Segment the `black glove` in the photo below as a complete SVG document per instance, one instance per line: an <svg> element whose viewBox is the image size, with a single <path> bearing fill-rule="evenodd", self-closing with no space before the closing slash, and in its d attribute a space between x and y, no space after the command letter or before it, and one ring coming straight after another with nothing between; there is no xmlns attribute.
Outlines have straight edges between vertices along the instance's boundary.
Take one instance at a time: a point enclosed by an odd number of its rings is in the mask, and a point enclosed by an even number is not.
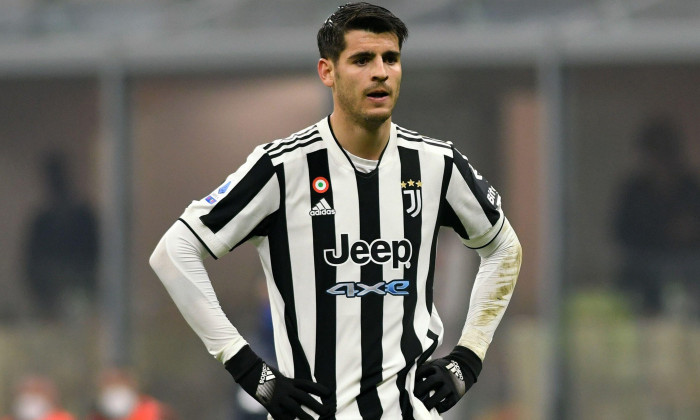
<svg viewBox="0 0 700 420"><path fill-rule="evenodd" d="M471 387L475 383L482 368L482 361L477 355L467 348L462 346L456 346L454 350L446 357L427 362L417 367L414 393L423 403L428 410L436 408L439 413L443 413L456 404L459 400Z"/></svg>
<svg viewBox="0 0 700 420"><path fill-rule="evenodd" d="M309 414L303 411L302 405L322 416L329 414L333 408L324 406L309 394L313 394L322 397L330 396L330 392L326 387L308 380L289 378L284 376L276 369L266 363L254 353L247 344L235 355L224 364L226 368L240 386L250 395L263 405L275 420L292 420L298 418L302 420L314 420Z"/></svg>

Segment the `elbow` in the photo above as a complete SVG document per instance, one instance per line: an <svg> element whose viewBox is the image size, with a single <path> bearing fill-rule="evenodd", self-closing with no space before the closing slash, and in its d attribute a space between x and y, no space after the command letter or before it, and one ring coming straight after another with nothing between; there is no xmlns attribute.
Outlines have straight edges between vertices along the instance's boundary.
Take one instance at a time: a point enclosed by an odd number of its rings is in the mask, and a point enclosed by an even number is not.
<svg viewBox="0 0 700 420"><path fill-rule="evenodd" d="M149 259L149 264L159 278L166 286L173 281L179 278L184 267L197 260L201 266L202 254L198 248L193 244L196 238L188 238L189 230L175 223L163 236L155 248Z"/></svg>
<svg viewBox="0 0 700 420"><path fill-rule="evenodd" d="M162 284L167 288L177 279L177 272L176 265L174 260L168 251L166 234L159 242L149 259L149 263L152 269Z"/></svg>
<svg viewBox="0 0 700 420"><path fill-rule="evenodd" d="M517 236L515 236L512 247L513 248L513 252L517 259L518 266L520 266L522 262L522 256L523 252L522 250L522 246Z"/></svg>
<svg viewBox="0 0 700 420"><path fill-rule="evenodd" d="M173 240L172 229L168 229L156 246L149 259L149 265L162 281L167 277L168 268L172 266L173 262L173 257L168 250L168 245L172 243Z"/></svg>
<svg viewBox="0 0 700 420"><path fill-rule="evenodd" d="M152 253L149 258L149 264L153 271L158 275L163 265L163 258L167 258L167 253L165 252L165 248L164 239L161 239Z"/></svg>
<svg viewBox="0 0 700 420"><path fill-rule="evenodd" d="M522 247L516 235L509 247L509 253L510 257L506 263L507 267L507 271L509 271L512 279L512 284L514 288L517 281L520 271L522 263Z"/></svg>
<svg viewBox="0 0 700 420"><path fill-rule="evenodd" d="M520 268L522 264L522 256L523 252L522 250L522 246L517 236L513 231L512 240L508 247L509 253L511 255L511 259L513 263L514 268L519 275Z"/></svg>

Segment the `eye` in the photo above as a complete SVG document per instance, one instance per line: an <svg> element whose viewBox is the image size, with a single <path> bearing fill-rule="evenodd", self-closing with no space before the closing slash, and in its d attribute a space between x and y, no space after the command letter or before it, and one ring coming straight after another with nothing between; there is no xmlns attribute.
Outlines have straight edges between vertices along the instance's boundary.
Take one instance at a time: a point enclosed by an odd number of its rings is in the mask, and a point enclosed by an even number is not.
<svg viewBox="0 0 700 420"><path fill-rule="evenodd" d="M366 57L359 57L361 58L357 58L354 62L358 65L366 65L369 61L370 60Z"/></svg>
<svg viewBox="0 0 700 420"><path fill-rule="evenodd" d="M398 56L394 55L395 54L391 54L384 57L384 62L388 64L395 64L399 62Z"/></svg>

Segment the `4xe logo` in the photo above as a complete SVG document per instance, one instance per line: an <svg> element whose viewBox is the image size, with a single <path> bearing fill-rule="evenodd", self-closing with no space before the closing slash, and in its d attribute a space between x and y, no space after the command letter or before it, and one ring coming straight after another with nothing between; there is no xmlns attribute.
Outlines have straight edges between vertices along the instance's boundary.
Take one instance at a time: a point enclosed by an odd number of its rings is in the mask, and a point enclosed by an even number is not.
<svg viewBox="0 0 700 420"><path fill-rule="evenodd" d="M343 295L349 298L360 297L364 296L370 293L375 293L382 296L387 295L401 296L409 294L407 290L409 286L409 280L398 279L387 283L383 281L379 282L374 285L367 285L362 283L344 282L338 283L334 286L328 289L326 292L332 295Z"/></svg>
<svg viewBox="0 0 700 420"><path fill-rule="evenodd" d="M393 269L397 269L402 265L410 269L410 262L412 254L412 247L410 241L404 239L391 241L391 242L380 239L376 239L370 244L363 240L357 241L349 245L349 234L341 234L341 243L340 249L324 249L324 258L327 263L334 266L340 265L350 260L358 265L364 265L370 262L381 264L391 263Z"/></svg>

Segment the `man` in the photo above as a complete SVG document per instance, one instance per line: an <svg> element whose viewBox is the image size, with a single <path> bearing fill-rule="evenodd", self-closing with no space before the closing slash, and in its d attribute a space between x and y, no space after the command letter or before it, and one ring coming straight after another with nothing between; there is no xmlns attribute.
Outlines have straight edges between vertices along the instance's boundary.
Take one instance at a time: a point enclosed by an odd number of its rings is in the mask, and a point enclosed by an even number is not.
<svg viewBox="0 0 700 420"><path fill-rule="evenodd" d="M697 302L700 289L697 285L699 265L696 258L700 250L700 184L686 158L687 154L684 149L684 140L681 129L670 118L660 116L649 119L642 127L636 141L641 161L638 169L624 182L616 196L619 204L615 217L616 237L624 252L619 286L626 295L634 297L633 302L643 316L660 316L668 309L664 307L668 292L674 288L680 289L689 302ZM684 310L678 302L673 302L673 311Z"/></svg>
<svg viewBox="0 0 700 420"><path fill-rule="evenodd" d="M12 415L2 417L2 420L75 420L74 416L62 408L59 402L57 389L53 381L47 377L39 375L28 375L19 382L15 392L14 401L12 405Z"/></svg>
<svg viewBox="0 0 700 420"><path fill-rule="evenodd" d="M52 322L64 319L66 315L75 309L76 304L83 305L93 301L97 287L98 239L98 224L92 208L80 197L70 179L69 172L70 167L65 155L58 152L53 152L44 159L42 171L42 186L46 189L46 193L42 195L47 201L33 218L28 234L27 247L25 254L25 267L28 291L36 307L35 311L41 320Z"/></svg>
<svg viewBox="0 0 700 420"><path fill-rule="evenodd" d="M476 380L487 348L511 296L520 265L520 244L500 208L500 196L450 143L428 138L393 124L390 117L399 94L401 75L401 47L407 35L405 24L386 9L365 3L343 5L325 22L318 34L320 80L332 90L334 109L330 116L292 136L257 147L244 164L210 195L192 203L159 242L150 262L190 325L246 392L256 398L275 419L436 419L459 400ZM217 259L246 240L254 242L260 254L269 289L279 370L259 358L222 313L201 260L207 253ZM433 305L432 284L439 226L453 227L468 247L476 249L483 258L473 289L466 325L458 345L447 357L427 361L442 339L442 323Z"/></svg>
<svg viewBox="0 0 700 420"><path fill-rule="evenodd" d="M174 414L167 405L142 392L138 388L136 380L128 370L119 368L111 368L104 371L100 376L94 410L87 416L87 420L172 420L176 418Z"/></svg>

